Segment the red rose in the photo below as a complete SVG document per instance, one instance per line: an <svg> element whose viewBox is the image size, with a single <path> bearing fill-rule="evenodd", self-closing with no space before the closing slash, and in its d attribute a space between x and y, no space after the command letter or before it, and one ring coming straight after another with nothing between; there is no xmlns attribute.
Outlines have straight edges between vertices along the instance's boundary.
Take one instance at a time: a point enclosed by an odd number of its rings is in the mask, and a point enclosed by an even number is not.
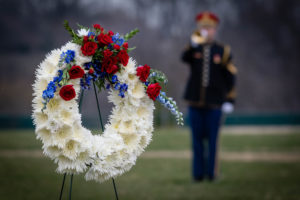
<svg viewBox="0 0 300 200"><path fill-rule="evenodd" d="M109 36L113 36L114 34L111 30L107 32L109 33L108 34Z"/></svg>
<svg viewBox="0 0 300 200"><path fill-rule="evenodd" d="M141 66L136 69L137 73L137 76L139 76L139 78L142 82L146 82L147 79L150 73L150 67L146 64L143 66Z"/></svg>
<svg viewBox="0 0 300 200"><path fill-rule="evenodd" d="M153 83L155 84L150 84L147 89L147 91L146 91L149 97L154 101L155 101L157 97L160 93L161 87L159 84L160 83Z"/></svg>
<svg viewBox="0 0 300 200"><path fill-rule="evenodd" d="M74 90L73 85L66 85L61 88L59 93L62 98L66 101L68 101L74 98L76 95L75 88Z"/></svg>
<svg viewBox="0 0 300 200"><path fill-rule="evenodd" d="M94 55L97 49L98 48L97 43L93 42L86 42L81 48L81 52L82 50L83 55L88 56Z"/></svg>
<svg viewBox="0 0 300 200"><path fill-rule="evenodd" d="M98 35L98 38L97 39L99 43L101 46L105 46L111 43L113 43L111 36L110 36L107 34L100 33L102 34Z"/></svg>
<svg viewBox="0 0 300 200"><path fill-rule="evenodd" d="M111 65L106 68L106 72L110 74L115 74L118 70L119 69L117 65Z"/></svg>
<svg viewBox="0 0 300 200"><path fill-rule="evenodd" d="M88 73L91 74L93 74L94 73L94 69L92 68L90 68Z"/></svg>
<svg viewBox="0 0 300 200"><path fill-rule="evenodd" d="M101 26L99 24L95 24L92 26L96 29L101 29Z"/></svg>
<svg viewBox="0 0 300 200"><path fill-rule="evenodd" d="M123 50L119 51L118 55L117 53L118 61L120 61L125 67L128 63L129 57L126 50Z"/></svg>
<svg viewBox="0 0 300 200"><path fill-rule="evenodd" d="M125 49L128 49L128 43L126 41L123 45L124 50Z"/></svg>
<svg viewBox="0 0 300 200"><path fill-rule="evenodd" d="M109 70L110 72L110 68L113 67L111 66L117 64L117 60L116 57L104 57L102 63L102 71L106 70L105 71Z"/></svg>
<svg viewBox="0 0 300 200"><path fill-rule="evenodd" d="M84 71L80 66L74 66L76 65L72 66L68 73L69 73L70 79L74 79L81 78L83 77L85 72Z"/></svg>
<svg viewBox="0 0 300 200"><path fill-rule="evenodd" d="M117 50L120 50L120 46L118 44L114 44L113 48Z"/></svg>
<svg viewBox="0 0 300 200"><path fill-rule="evenodd" d="M113 55L113 52L108 49L107 49L103 51L103 54L104 58L105 58L109 57Z"/></svg>
<svg viewBox="0 0 300 200"><path fill-rule="evenodd" d="M84 36L83 39L83 43L89 42L88 41L89 37L88 36Z"/></svg>

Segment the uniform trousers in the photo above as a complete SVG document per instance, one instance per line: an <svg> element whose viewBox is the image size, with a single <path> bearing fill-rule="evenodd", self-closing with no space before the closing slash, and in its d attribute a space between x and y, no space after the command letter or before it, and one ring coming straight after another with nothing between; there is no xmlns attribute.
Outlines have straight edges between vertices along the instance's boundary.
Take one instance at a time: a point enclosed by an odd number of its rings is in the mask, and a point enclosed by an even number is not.
<svg viewBox="0 0 300 200"><path fill-rule="evenodd" d="M192 160L192 174L195 179L201 179L206 176L210 179L214 179L216 175L216 159L218 140L218 134L221 123L222 112L220 108L205 108L195 107L189 106L189 117L192 136L193 162Z"/></svg>

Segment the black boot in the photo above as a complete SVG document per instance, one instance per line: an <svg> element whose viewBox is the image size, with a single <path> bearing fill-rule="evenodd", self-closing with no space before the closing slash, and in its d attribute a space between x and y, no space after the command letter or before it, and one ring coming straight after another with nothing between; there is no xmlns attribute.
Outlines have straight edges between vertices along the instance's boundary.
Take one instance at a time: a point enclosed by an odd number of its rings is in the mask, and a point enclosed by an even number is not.
<svg viewBox="0 0 300 200"><path fill-rule="evenodd" d="M194 182L201 182L205 179L204 178L203 176L196 176L198 177L194 177L193 181L194 179Z"/></svg>

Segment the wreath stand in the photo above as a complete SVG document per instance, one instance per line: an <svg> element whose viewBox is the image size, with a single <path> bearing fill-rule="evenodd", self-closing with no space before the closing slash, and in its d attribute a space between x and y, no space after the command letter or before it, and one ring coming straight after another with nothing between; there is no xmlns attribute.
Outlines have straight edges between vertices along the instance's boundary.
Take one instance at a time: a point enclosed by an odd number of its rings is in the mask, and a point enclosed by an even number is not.
<svg viewBox="0 0 300 200"><path fill-rule="evenodd" d="M93 87L95 95L97 106L99 118L100 123L102 131L102 134L104 131L104 127L102 119L100 107L98 99L98 96L96 91L96 87L94 81L93 82ZM65 173L64 172L62 184L60 192L59 200L63 199L62 198L64 187L65 182L67 174ZM73 175L72 173L70 179L69 196L69 200L71 200L72 190L73 179ZM112 180L115 196L116 200L118 200L118 194L114 178L112 178ZM84 90L81 90L81 93L79 101L79 111L81 110L81 106L83 98L84 92Z"/></svg>

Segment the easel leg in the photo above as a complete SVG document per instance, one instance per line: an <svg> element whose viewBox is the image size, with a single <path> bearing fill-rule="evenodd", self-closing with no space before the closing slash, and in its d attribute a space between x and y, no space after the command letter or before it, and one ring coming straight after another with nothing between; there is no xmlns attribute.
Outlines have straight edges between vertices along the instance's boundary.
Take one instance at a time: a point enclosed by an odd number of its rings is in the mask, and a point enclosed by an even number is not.
<svg viewBox="0 0 300 200"><path fill-rule="evenodd" d="M63 191L66 177L66 173L64 173L63 180L60 193L59 200L63 199L62 198Z"/></svg>
<svg viewBox="0 0 300 200"><path fill-rule="evenodd" d="M112 178L112 180L114 188L115 195L117 200L118 200L118 195L116 186L114 178Z"/></svg>
<svg viewBox="0 0 300 200"><path fill-rule="evenodd" d="M73 178L73 174L71 174L70 184L69 195L69 200L71 200L72 188Z"/></svg>
<svg viewBox="0 0 300 200"><path fill-rule="evenodd" d="M104 132L104 128L102 119L100 107L98 99L98 97L95 84L93 81L93 86L96 100L98 112L99 117L102 131L102 133ZM112 181L113 185L116 198L116 200L120 199L118 197L118 195L117 190L114 178L112 178Z"/></svg>

